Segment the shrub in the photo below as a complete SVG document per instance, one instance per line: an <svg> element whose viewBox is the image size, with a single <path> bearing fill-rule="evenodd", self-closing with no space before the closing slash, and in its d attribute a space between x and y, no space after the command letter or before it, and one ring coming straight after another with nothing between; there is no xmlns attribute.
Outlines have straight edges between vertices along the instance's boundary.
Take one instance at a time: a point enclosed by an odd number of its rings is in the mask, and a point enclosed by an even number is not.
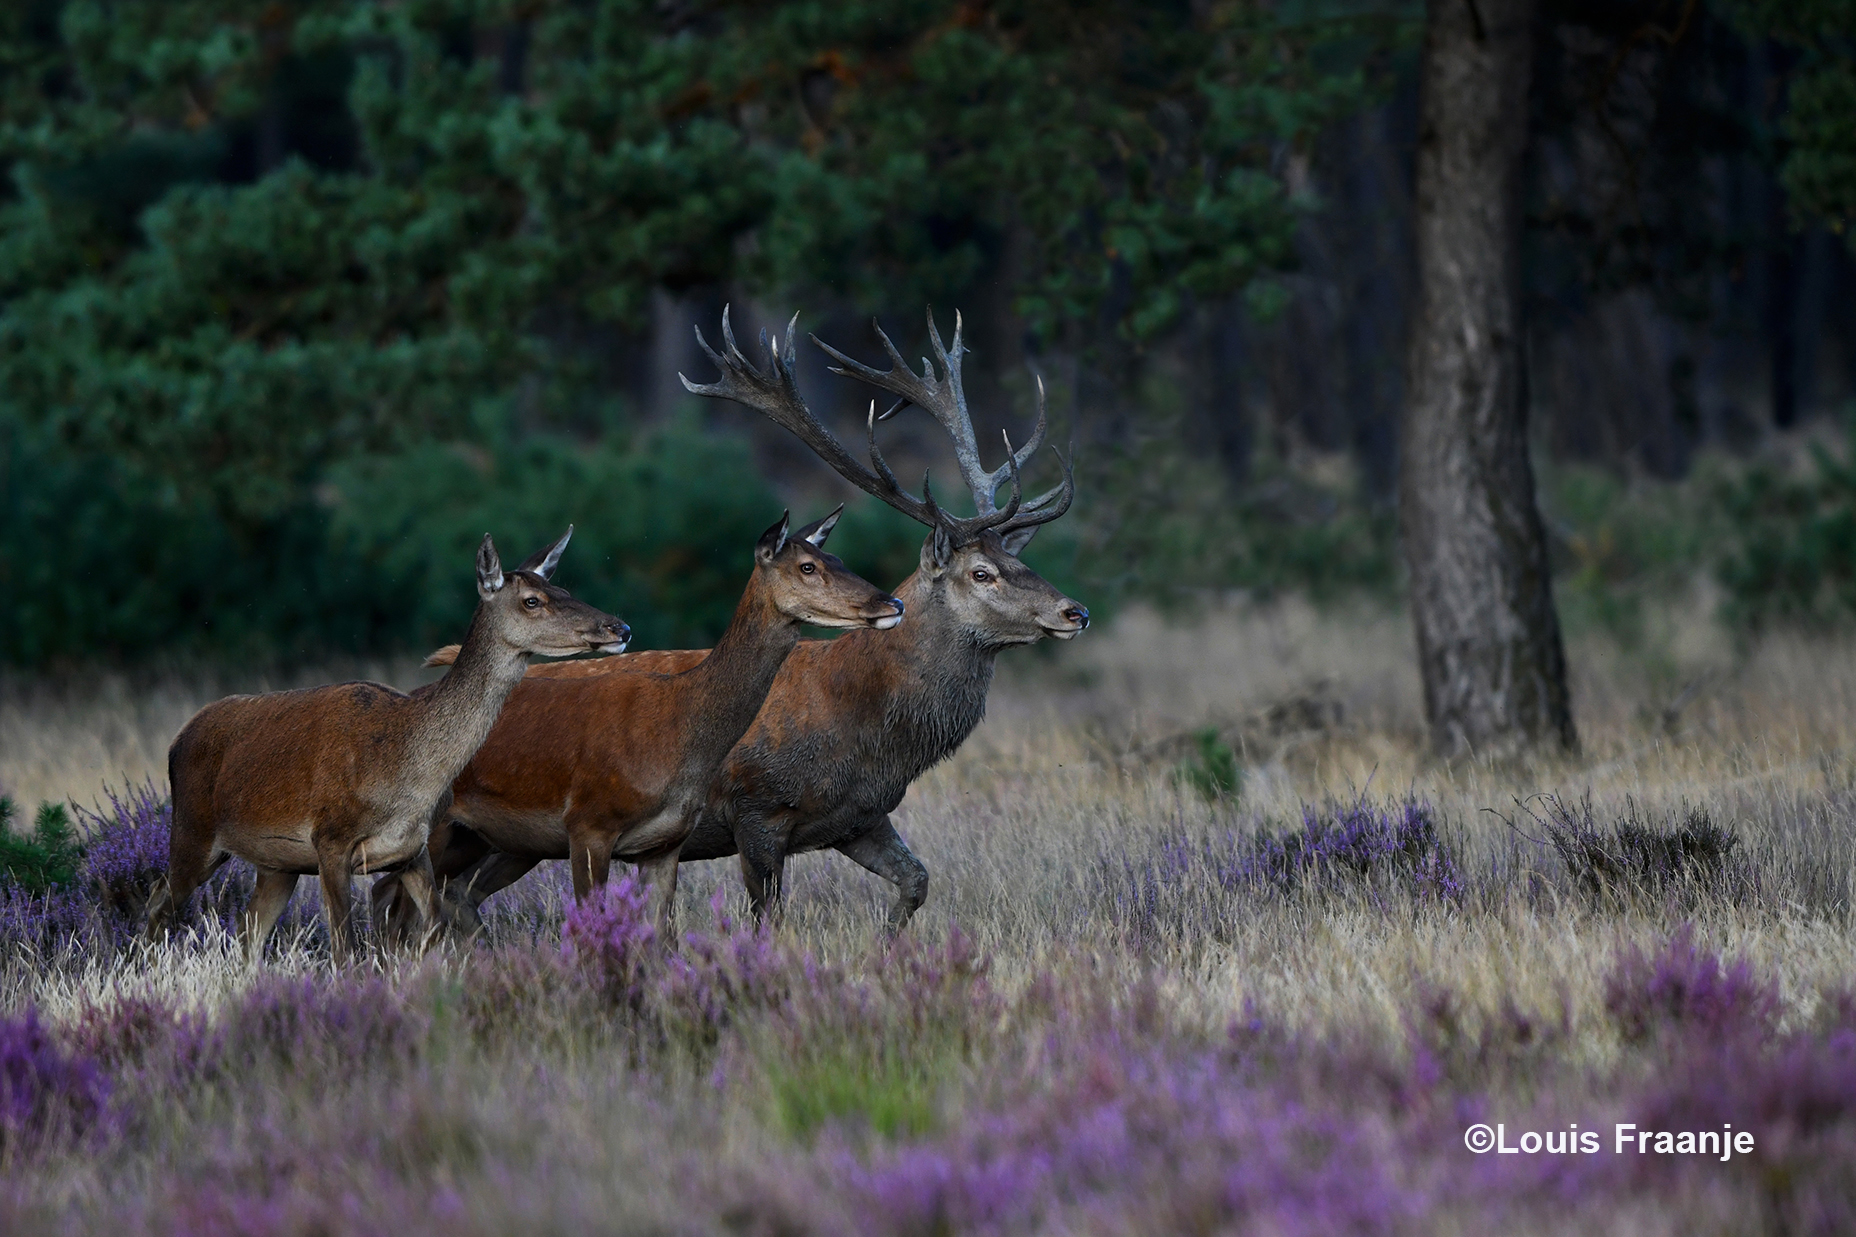
<svg viewBox="0 0 1856 1237"><path fill-rule="evenodd" d="M1196 918L1214 905L1205 896L1206 886L1230 893L1300 896L1363 892L1376 899L1392 892L1428 901L1459 902L1467 891L1455 852L1439 830L1433 807L1416 799L1393 805L1376 805L1362 799L1353 803L1304 808L1301 827L1279 834L1260 828L1248 834L1231 831L1212 837L1167 836L1145 854L1104 859L1097 872L1101 891L1110 913L1139 934L1147 936L1167 927L1186 933L1215 929L1215 925Z"/></svg>
<svg viewBox="0 0 1856 1237"><path fill-rule="evenodd" d="M1756 464L1718 485L1719 506L1724 509L1726 537L1716 564L1716 574L1726 593L1723 614L1735 625L1755 629L1779 622L1821 627L1847 621L1856 614L1856 457L1856 421L1852 421L1844 459L1816 443L1810 445L1810 467L1796 470L1769 463Z"/></svg>
<svg viewBox="0 0 1856 1237"><path fill-rule="evenodd" d="M1613 902L1637 897L1690 901L1707 894L1737 895L1751 887L1753 873L1734 858L1741 841L1731 829L1716 824L1705 810L1686 806L1666 828L1643 819L1634 804L1627 804L1624 816L1609 825L1598 824L1589 798L1572 807L1554 795L1542 798L1543 811L1534 816L1577 888L1593 898Z"/></svg>
<svg viewBox="0 0 1856 1237"><path fill-rule="evenodd" d="M1749 962L1742 958L1724 966L1719 956L1696 945L1692 927L1685 924L1655 956L1646 956L1634 947L1623 952L1606 984L1605 1006L1626 1040L1636 1042L1673 1032L1711 1039L1738 1034L1767 1035L1776 1025L1780 1010L1777 984L1756 976Z"/></svg>
<svg viewBox="0 0 1856 1237"><path fill-rule="evenodd" d="M12 831L11 822L15 810L11 798L0 798L0 884L34 894L43 894L54 888L67 887L74 882L82 853L64 804L41 803L32 835L22 835Z"/></svg>
<svg viewBox="0 0 1856 1237"><path fill-rule="evenodd" d="M79 1135L96 1127L105 1116L110 1087L94 1061L62 1049L39 1020L35 1010L28 1008L22 1016L0 1019L0 1153L50 1137Z"/></svg>

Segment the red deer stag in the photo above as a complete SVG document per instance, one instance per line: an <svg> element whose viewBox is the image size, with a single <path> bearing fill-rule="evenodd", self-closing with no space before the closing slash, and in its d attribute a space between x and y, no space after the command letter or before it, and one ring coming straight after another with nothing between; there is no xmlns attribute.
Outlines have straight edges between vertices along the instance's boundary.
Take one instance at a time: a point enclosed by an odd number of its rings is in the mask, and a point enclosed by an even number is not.
<svg viewBox="0 0 1856 1237"><path fill-rule="evenodd" d="M1073 476L1066 460L1060 485L1034 500L1020 500L1017 471L1041 445L1047 428L1041 383L1037 423L1029 441L993 471L982 466L961 381L962 331L958 314L952 348L945 348L929 313L928 330L939 372L925 359L921 376L912 372L880 326L876 332L892 363L887 372L865 366L812 337L838 363L833 369L898 396L896 405L868 422L873 471L860 465L808 408L795 385L796 315L783 348L774 340L764 371L740 352L724 311L722 355L697 338L722 375L714 384L684 383L694 393L742 402L789 430L849 481L930 528L917 572L896 589L911 617L899 630L851 633L832 641L806 641L788 658L753 726L728 755L699 822L680 852L683 861L740 855L744 879L757 910L763 913L778 900L785 858L793 853L833 847L898 888L888 920L899 931L926 898L927 871L898 835L889 817L915 778L954 752L981 720L998 652L1046 638L1071 639L1088 626L1089 614L1016 558L1038 528L1064 514L1073 498ZM920 499L903 491L875 448L875 425L910 403L930 413L949 434L978 515L957 519L936 504L925 479ZM449 878L447 901L469 922L483 900L533 867L527 855L491 853L484 839L460 832L432 854L441 882ZM530 679L581 679L684 669L703 660L702 651L632 653L619 658L535 668ZM1009 478L1013 497L1000 509L995 496Z"/></svg>
<svg viewBox="0 0 1856 1237"><path fill-rule="evenodd" d="M383 684L362 682L223 699L200 710L179 733L168 753L173 805L168 878L151 898L147 932L159 936L204 880L233 855L258 868L257 886L243 923L247 956L255 962L302 874L320 874L335 957L351 955L350 892L353 874L403 869L402 880L428 922L435 922L426 845L432 822L441 812L450 784L488 735L506 699L522 680L531 653L562 657L593 650L622 651L630 636L627 625L548 582L573 531L506 574L487 534L477 551L478 606L451 670L438 684L411 697Z"/></svg>
<svg viewBox="0 0 1856 1237"><path fill-rule="evenodd" d="M465 829L478 847L491 846L527 868L544 859L569 858L577 898L605 883L614 856L639 864L660 922L668 923L679 853L723 760L754 719L771 685L799 640L799 625L887 630L903 622L904 604L847 569L822 547L841 509L789 535L786 517L760 537L748 586L713 652L682 672L527 678L515 692L487 740L454 782L449 815L434 828L433 851L450 850L452 834ZM395 922L405 913L393 881L375 886L376 903Z"/></svg>

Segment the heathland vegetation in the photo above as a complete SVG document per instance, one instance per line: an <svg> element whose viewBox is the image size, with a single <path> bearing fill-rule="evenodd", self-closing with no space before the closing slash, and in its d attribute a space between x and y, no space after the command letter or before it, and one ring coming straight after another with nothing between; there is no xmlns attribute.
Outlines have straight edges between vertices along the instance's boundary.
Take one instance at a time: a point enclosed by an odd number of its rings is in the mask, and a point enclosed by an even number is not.
<svg viewBox="0 0 1856 1237"><path fill-rule="evenodd" d="M1477 4L50 0L0 6L0 1231L306 1237L325 1233L1844 1233L1856 1228L1856 345L1836 307L1855 289L1856 73L1847 0ZM567 605L544 552L508 582L484 534L529 545L576 526L559 581L637 629L630 671L610 658L522 676L523 624ZM246 857L215 867L248 821L219 809L256 786L273 816ZM874 361L875 314L898 342L877 371L794 338L790 309L825 338ZM224 748L258 771L224 794L189 777ZM176 838L210 845L172 900ZM418 664L462 637L475 677ZM797 622L867 629L798 645ZM219 704L230 693L324 686L323 692ZM351 870L384 896L346 913ZM574 647L621 642L605 613ZM291 727L322 700L313 751Z"/></svg>

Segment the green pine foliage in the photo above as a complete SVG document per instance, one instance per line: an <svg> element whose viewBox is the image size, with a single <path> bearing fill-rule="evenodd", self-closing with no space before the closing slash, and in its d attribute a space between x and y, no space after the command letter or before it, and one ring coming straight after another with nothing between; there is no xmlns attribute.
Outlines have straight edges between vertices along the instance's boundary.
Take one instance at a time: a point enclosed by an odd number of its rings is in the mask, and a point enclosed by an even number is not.
<svg viewBox="0 0 1856 1237"><path fill-rule="evenodd" d="M0 888L17 888L30 893L42 893L52 888L68 886L75 881L82 848L65 805L61 803L42 803L36 814L33 832L24 835L12 829L15 806L10 798L0 796Z"/></svg>

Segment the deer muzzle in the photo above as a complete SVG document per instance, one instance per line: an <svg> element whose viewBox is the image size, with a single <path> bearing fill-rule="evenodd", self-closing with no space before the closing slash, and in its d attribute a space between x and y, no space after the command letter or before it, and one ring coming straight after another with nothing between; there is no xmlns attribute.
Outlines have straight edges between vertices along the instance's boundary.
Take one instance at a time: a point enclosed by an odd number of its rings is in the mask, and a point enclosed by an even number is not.
<svg viewBox="0 0 1856 1237"><path fill-rule="evenodd" d="M902 600L892 597L884 599L886 603L891 609L891 613L874 618L870 625L878 630L889 630L899 625L903 620L905 608Z"/></svg>

